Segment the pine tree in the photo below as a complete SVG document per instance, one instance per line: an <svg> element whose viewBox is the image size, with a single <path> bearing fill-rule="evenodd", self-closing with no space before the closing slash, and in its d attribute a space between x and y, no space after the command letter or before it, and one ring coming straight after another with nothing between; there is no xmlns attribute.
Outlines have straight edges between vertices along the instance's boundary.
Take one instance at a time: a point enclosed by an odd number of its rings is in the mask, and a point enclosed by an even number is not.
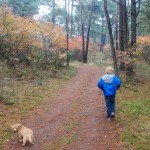
<svg viewBox="0 0 150 150"><path fill-rule="evenodd" d="M23 17L28 16L32 16L37 13L39 12L37 12L39 4L39 0L18 0L20 1L16 0L8 0L9 5L13 8L13 11L15 15L18 15Z"/></svg>

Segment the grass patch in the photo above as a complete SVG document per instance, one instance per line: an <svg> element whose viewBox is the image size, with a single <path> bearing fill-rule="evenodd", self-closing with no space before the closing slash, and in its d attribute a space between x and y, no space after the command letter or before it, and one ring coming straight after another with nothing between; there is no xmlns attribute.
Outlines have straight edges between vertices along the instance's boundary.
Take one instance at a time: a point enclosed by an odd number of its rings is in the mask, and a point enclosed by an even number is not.
<svg viewBox="0 0 150 150"><path fill-rule="evenodd" d="M150 81L147 81L146 84L136 84L136 86L135 86L131 84L126 84L124 83L121 89L118 93L117 97L118 101L118 121L122 124L123 128L123 130L121 134L121 140L123 143L124 148L131 149L142 150L146 150L150 149L150 142L149 144L150 138L150 119L149 121L150 113L150 91L149 93L150 85Z"/></svg>
<svg viewBox="0 0 150 150"><path fill-rule="evenodd" d="M140 63L142 64L136 64L136 68L137 74L140 78L144 80L148 80L150 76L150 68L149 64L142 63L144 64ZM141 72L141 70L142 70L142 71Z"/></svg>
<svg viewBox="0 0 150 150"><path fill-rule="evenodd" d="M0 145L3 144L3 141L9 139L11 136L11 131L7 128L5 127L1 129L0 132L1 137L0 140Z"/></svg>

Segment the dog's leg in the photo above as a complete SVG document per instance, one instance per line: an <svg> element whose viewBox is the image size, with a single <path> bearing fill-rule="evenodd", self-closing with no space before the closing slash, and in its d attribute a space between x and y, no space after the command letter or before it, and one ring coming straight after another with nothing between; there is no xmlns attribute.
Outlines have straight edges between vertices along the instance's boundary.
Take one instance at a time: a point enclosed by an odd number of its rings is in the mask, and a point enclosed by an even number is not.
<svg viewBox="0 0 150 150"><path fill-rule="evenodd" d="M20 140L18 141L23 142L23 138L24 137L20 136L19 137Z"/></svg>
<svg viewBox="0 0 150 150"><path fill-rule="evenodd" d="M33 144L33 137L29 137L29 140L30 144L34 145Z"/></svg>
<svg viewBox="0 0 150 150"><path fill-rule="evenodd" d="M26 138L23 137L23 142L22 146L25 146L26 142Z"/></svg>

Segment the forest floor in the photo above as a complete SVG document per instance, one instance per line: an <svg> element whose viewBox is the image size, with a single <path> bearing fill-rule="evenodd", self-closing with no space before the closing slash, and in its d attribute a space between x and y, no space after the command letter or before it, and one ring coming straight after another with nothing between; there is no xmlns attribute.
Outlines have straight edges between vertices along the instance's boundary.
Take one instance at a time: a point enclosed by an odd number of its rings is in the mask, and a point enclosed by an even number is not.
<svg viewBox="0 0 150 150"><path fill-rule="evenodd" d="M20 143L16 134L15 133L12 139L11 139L7 148L10 150L117 150L122 149L119 141L119 137L121 130L120 126L115 119L111 122L108 122L106 118L106 111L104 98L102 93L97 87L97 83L99 79L103 74L103 70L96 66L90 65L81 65L78 70L77 75L70 79L67 85L61 89L57 91L58 93L53 103L48 103L35 110L27 119L22 120L22 124L32 129L34 133L34 145L27 144L24 148Z"/></svg>

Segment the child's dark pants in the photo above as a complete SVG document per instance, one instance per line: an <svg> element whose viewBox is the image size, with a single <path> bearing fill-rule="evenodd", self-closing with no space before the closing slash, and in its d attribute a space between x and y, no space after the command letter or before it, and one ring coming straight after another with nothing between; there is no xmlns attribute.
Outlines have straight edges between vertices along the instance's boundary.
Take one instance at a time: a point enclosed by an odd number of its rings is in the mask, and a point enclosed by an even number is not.
<svg viewBox="0 0 150 150"><path fill-rule="evenodd" d="M111 117L111 113L114 112L115 114L115 95L111 96L105 96L106 105L107 113L107 117L110 118Z"/></svg>

